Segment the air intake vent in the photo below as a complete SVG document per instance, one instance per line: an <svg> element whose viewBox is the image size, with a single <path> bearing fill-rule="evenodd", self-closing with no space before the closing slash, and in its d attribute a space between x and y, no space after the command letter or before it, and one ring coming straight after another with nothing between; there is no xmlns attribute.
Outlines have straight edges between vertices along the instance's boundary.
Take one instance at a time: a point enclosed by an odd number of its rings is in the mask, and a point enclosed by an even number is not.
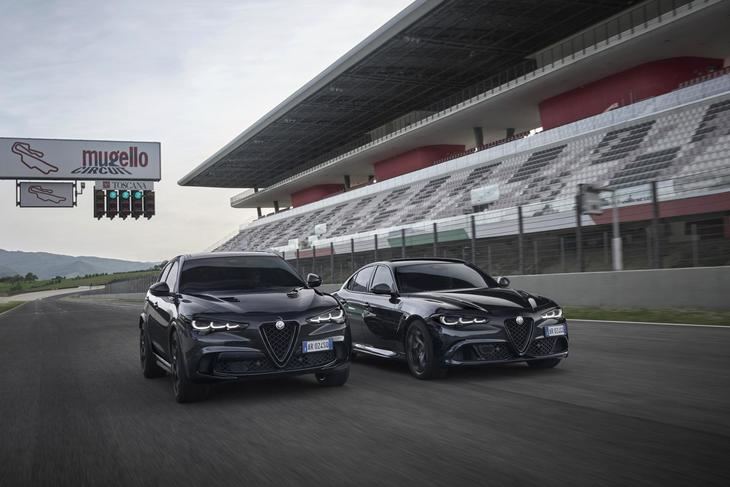
<svg viewBox="0 0 730 487"><path fill-rule="evenodd" d="M524 354L532 336L533 324L533 320L529 318L525 318L522 324L518 324L515 319L510 319L505 321L505 328L512 344L516 352L520 355Z"/></svg>
<svg viewBox="0 0 730 487"><path fill-rule="evenodd" d="M295 339L298 326L296 322L285 322L282 330L277 329L274 323L268 323L261 325L260 329L264 342L272 357L278 366L283 366L288 359Z"/></svg>

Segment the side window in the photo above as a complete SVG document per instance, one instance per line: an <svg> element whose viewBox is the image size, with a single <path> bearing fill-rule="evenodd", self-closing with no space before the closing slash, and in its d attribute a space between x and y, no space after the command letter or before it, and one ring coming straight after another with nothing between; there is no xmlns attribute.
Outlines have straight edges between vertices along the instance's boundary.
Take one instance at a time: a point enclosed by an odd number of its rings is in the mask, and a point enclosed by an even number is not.
<svg viewBox="0 0 730 487"><path fill-rule="evenodd" d="M351 277L346 286L346 289L352 291L356 281L357 274L356 274Z"/></svg>
<svg viewBox="0 0 730 487"><path fill-rule="evenodd" d="M170 291L174 291L177 283L179 264L176 260L172 265L168 274L166 277L166 281L170 290Z"/></svg>
<svg viewBox="0 0 730 487"><path fill-rule="evenodd" d="M171 263L168 263L162 270L158 278L158 282L162 282L166 280L168 272L169 272L171 265Z"/></svg>
<svg viewBox="0 0 730 487"><path fill-rule="evenodd" d="M378 266L376 271L372 282L371 289L378 284L387 284L391 290L395 288L395 285L393 280L392 275L388 267L384 266Z"/></svg>
<svg viewBox="0 0 730 487"><path fill-rule="evenodd" d="M367 292L370 279L374 271L374 267L368 267L363 269L356 275L351 284L349 288L351 291L358 292Z"/></svg>

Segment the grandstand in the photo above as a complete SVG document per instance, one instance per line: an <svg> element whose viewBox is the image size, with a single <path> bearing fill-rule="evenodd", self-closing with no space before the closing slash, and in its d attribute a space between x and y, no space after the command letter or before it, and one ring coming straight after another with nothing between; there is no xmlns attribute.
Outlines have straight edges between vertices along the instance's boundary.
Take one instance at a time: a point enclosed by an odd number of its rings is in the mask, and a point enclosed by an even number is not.
<svg viewBox="0 0 730 487"><path fill-rule="evenodd" d="M610 194L616 194L627 268L730 264L730 74L728 70L730 1L697 1L595 2L591 9L583 2L541 2L544 8L525 9L534 2L444 0L416 2L185 178L179 184L251 188L230 200L234 207L258 209L259 217L215 249L219 250L272 249L295 261L300 268L319 271L337 281L353 268L371 258L435 254L468 258L498 273L560 272L585 269L610 270ZM604 214L576 216L576 197L580 183L604 188ZM538 27L550 17L550 5L571 10L570 19L545 32ZM495 13L513 29L507 42L485 27L494 26ZM364 110L363 102L390 107L384 111ZM469 68L453 50L469 50ZM307 142L289 151L294 135ZM383 83L397 87L384 97ZM415 84L422 97L408 95ZM357 92L343 104L346 92ZM275 211L264 215L266 205Z"/></svg>

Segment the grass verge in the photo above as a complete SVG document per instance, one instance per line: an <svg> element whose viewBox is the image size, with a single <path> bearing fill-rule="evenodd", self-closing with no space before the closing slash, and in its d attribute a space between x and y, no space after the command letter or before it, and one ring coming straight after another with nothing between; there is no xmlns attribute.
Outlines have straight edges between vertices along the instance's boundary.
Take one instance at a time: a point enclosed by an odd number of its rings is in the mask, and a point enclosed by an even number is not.
<svg viewBox="0 0 730 487"><path fill-rule="evenodd" d="M12 302L0 303L0 314L13 308L24 303L21 301L10 301Z"/></svg>
<svg viewBox="0 0 730 487"><path fill-rule="evenodd" d="M612 309L581 307L564 307L565 314L568 319L582 319L616 321L625 321L690 324L696 324L722 326L730 326L730 311L718 311L683 309Z"/></svg>

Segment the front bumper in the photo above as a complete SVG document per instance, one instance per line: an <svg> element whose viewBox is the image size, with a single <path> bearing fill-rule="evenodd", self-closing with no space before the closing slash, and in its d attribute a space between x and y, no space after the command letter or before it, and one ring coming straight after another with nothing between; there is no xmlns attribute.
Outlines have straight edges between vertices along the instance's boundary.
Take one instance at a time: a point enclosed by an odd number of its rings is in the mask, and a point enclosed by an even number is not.
<svg viewBox="0 0 730 487"><path fill-rule="evenodd" d="M541 322L532 322L529 338L517 344L511 335L506 331L505 327L498 324L485 325L471 330L455 329L439 326L437 339L441 346L443 364L447 366L463 366L521 362L557 358L564 358L568 356L568 347L567 322L560 320L548 319ZM562 324L566 325L566 336L545 337L545 326Z"/></svg>
<svg viewBox="0 0 730 487"><path fill-rule="evenodd" d="M229 381L251 377L294 375L331 371L348 366L350 360L351 346L350 330L346 324L326 326L296 323L296 332L291 348L284 359L277 358L266 343L258 325L252 325L244 330L233 332L219 332L203 335L193 332L188 333L184 340L185 365L190 379L197 382ZM332 338L333 350L302 353L302 342L306 340L318 340Z"/></svg>

